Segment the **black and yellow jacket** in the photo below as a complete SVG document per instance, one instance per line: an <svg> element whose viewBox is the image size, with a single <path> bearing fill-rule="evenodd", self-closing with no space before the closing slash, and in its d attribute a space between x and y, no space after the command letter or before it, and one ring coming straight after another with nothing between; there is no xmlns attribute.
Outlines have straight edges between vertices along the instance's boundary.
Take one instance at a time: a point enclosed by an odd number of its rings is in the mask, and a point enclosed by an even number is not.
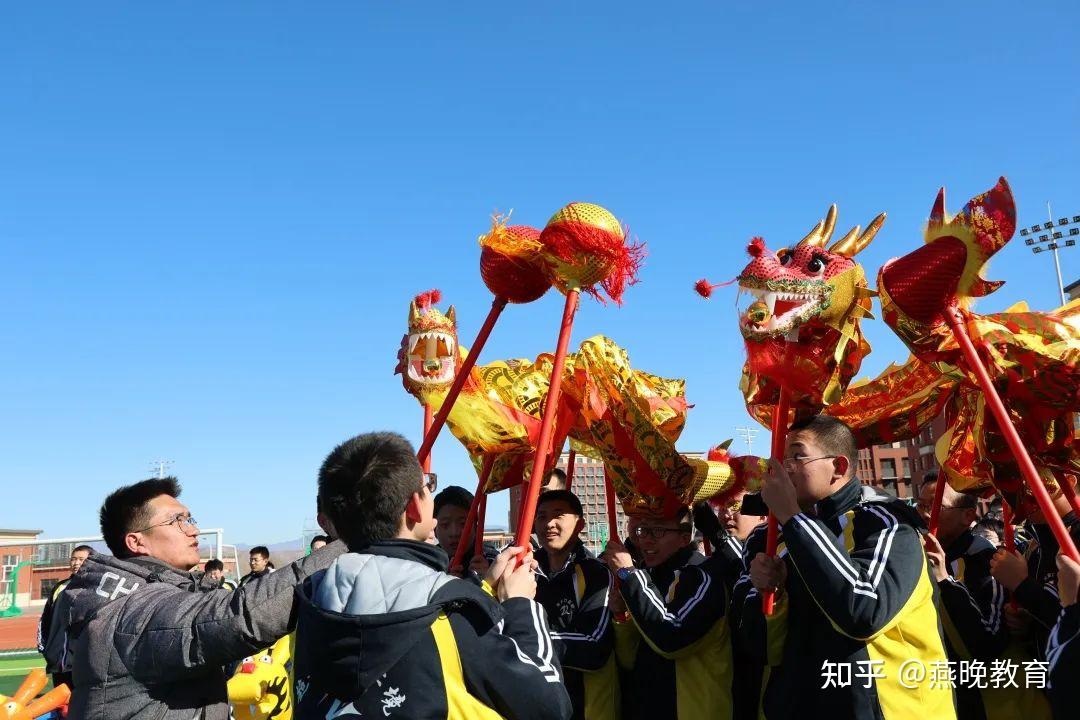
<svg viewBox="0 0 1080 720"><path fill-rule="evenodd" d="M628 622L616 623L616 645L620 664L629 669L624 717L646 720L694 720L731 718L732 649L726 618L726 595L718 557L706 559L688 546L656 568L620 571L620 590L630 617Z"/></svg>
<svg viewBox="0 0 1080 720"><path fill-rule="evenodd" d="M975 660L980 661L988 668L1004 653L1009 637L1004 618L1006 591L990 574L990 561L997 549L988 541L967 530L945 550L949 576L938 582L941 618L950 660L958 663ZM958 682L956 694L958 716L966 720L1004 720L1020 716L1020 710L1024 705L1024 688L991 688L987 682L985 689Z"/></svg>
<svg viewBox="0 0 1080 720"><path fill-rule="evenodd" d="M1056 557L1059 551L1059 545L1049 525L1030 523L1029 527L1034 537L1025 550L1029 576L1015 589L1014 595L1019 605L1031 615L1033 621L1031 627L1032 654L1041 659L1051 630L1057 621L1061 608L1057 587L1057 572ZM1062 519L1075 542L1080 543L1080 524L1075 514L1070 512Z"/></svg>
<svg viewBox="0 0 1080 720"><path fill-rule="evenodd" d="M362 553L347 553L299 587L294 673L297 720L323 719L394 718L413 720L480 720L505 717L532 720L562 720L572 714L551 641L543 608L531 599L513 598L500 604L478 586L447 574L448 557L439 547L414 541L392 540L375 543Z"/></svg>
<svg viewBox="0 0 1080 720"><path fill-rule="evenodd" d="M1058 621L1050 633L1046 650L1046 656L1049 669L1049 686L1048 693L1053 710L1055 719L1076 718L1077 706L1077 682L1080 677L1080 603L1075 603L1062 609Z"/></svg>
<svg viewBox="0 0 1080 720"><path fill-rule="evenodd" d="M930 675L933 664L948 662L936 603L936 585L932 580L919 531L923 524L912 508L853 480L816 506L814 515L797 513L782 526L778 555L785 559L788 570L786 586L777 601L774 614L766 620L761 611L761 596L752 588L744 594L740 632L767 657L770 667L763 703L765 716L771 720L818 717L887 720L954 720L953 691L946 685L931 687ZM916 662L925 667L926 677L911 690L900 684L902 666ZM848 666L853 674L852 683L828 683L830 663ZM761 527L748 538L748 558L764 550L765 530Z"/></svg>
<svg viewBox="0 0 1080 720"><path fill-rule="evenodd" d="M538 563L536 601L544 607L547 613L552 642L562 666L565 685L573 706L575 720L614 720L620 717L619 688L614 648L614 630L608 600L613 581L610 572L601 561L586 556L584 546L578 541L562 568L552 569L546 552L542 549L534 555Z"/></svg>

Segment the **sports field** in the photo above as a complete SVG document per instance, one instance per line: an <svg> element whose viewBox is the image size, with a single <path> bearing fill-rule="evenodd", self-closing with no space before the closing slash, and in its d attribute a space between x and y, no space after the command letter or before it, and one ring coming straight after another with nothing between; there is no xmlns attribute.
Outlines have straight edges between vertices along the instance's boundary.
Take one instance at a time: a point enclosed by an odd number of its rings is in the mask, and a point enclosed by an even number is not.
<svg viewBox="0 0 1080 720"><path fill-rule="evenodd" d="M41 656L35 652L29 652L16 655L0 655L0 695L12 695L22 680L31 669L44 666L44 662ZM52 686L50 682L47 688Z"/></svg>
<svg viewBox="0 0 1080 720"><path fill-rule="evenodd" d="M36 612L28 612L18 617L0 619L0 694L10 696L30 669L44 666L43 658L36 651L36 632L39 616Z"/></svg>

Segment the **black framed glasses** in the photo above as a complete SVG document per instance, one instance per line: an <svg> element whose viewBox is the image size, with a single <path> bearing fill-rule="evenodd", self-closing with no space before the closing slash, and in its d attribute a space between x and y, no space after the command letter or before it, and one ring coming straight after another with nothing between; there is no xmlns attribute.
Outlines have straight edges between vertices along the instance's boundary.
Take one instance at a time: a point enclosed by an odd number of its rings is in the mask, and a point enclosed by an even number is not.
<svg viewBox="0 0 1080 720"><path fill-rule="evenodd" d="M429 493L434 494L438 486L437 475L436 473L423 473L423 486L427 489Z"/></svg>
<svg viewBox="0 0 1080 720"><path fill-rule="evenodd" d="M834 455L828 455L813 457L808 457L800 455L796 455L791 458L787 458L782 461L782 464L785 469L794 469L798 465L805 465L811 462L823 459L833 459L839 456Z"/></svg>
<svg viewBox="0 0 1080 720"><path fill-rule="evenodd" d="M639 526L634 529L633 534L638 538L650 537L655 540L659 540L670 533L686 533L690 532L690 526L682 526L674 528L666 527L657 527Z"/></svg>
<svg viewBox="0 0 1080 720"><path fill-rule="evenodd" d="M144 532L153 528L169 525L176 525L183 533L190 529L197 530L198 523L192 516L179 513L168 520L145 527L141 529L132 531L133 532Z"/></svg>

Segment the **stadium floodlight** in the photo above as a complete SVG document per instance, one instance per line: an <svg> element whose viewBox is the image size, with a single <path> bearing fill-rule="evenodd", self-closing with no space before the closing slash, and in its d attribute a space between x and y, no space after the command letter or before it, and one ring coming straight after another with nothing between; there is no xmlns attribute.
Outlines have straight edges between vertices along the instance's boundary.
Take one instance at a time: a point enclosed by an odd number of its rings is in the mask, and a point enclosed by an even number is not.
<svg viewBox="0 0 1080 720"><path fill-rule="evenodd" d="M1034 224L1030 226L1030 233L1034 235L1043 231L1051 232L1038 235L1037 240L1028 237L1024 243L1029 246L1034 254L1039 254L1045 249L1052 251L1059 292L1060 301L1063 306L1066 301L1058 251L1063 248L1075 247L1076 243L1074 238L1080 234L1080 215L1067 216L1059 217L1055 224L1050 203L1047 204L1048 221L1041 224ZM1057 242L1064 239L1066 234L1064 230L1067 225L1077 225L1067 229L1069 238L1062 243ZM1029 236L1028 229L1024 228L1019 232L1023 236ZM1036 243L1047 243L1045 247Z"/></svg>

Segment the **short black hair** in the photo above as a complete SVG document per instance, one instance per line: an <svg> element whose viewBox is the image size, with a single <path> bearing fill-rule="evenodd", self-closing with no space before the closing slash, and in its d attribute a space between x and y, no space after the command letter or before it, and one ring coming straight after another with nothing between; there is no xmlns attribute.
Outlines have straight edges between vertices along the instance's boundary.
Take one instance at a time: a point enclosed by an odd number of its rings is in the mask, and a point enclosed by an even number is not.
<svg viewBox="0 0 1080 720"><path fill-rule="evenodd" d="M465 488L458 486L448 486L437 494L434 499L434 515L437 516L444 507L451 506L460 508L468 511L471 507L472 503L474 499L474 495Z"/></svg>
<svg viewBox="0 0 1080 720"><path fill-rule="evenodd" d="M81 544L73 548L71 552L72 555L77 552L84 551L90 553L94 553L93 548L89 545Z"/></svg>
<svg viewBox="0 0 1080 720"><path fill-rule="evenodd" d="M562 487L558 489L566 489L567 485L567 473L560 468L554 467L545 476L545 485L554 478L555 478Z"/></svg>
<svg viewBox="0 0 1080 720"><path fill-rule="evenodd" d="M858 456L858 449L856 440L849 426L838 419L827 415L819 414L796 420L789 428L789 434L798 431L809 431L814 435L818 445L826 452L833 455L846 457L849 461L849 475L853 475Z"/></svg>
<svg viewBox="0 0 1080 720"><path fill-rule="evenodd" d="M321 466L318 477L318 494L320 505L350 551L362 550L374 542L394 538L400 529L401 517L412 495L423 490L423 473L412 446L402 435L391 432L374 432L359 435L341 444L332 451Z"/></svg>
<svg viewBox="0 0 1080 720"><path fill-rule="evenodd" d="M578 497L570 491L566 490L549 490L541 493L538 498L537 503L537 509L546 502L559 501L566 502L578 516L584 516L583 507Z"/></svg>
<svg viewBox="0 0 1080 720"><path fill-rule="evenodd" d="M224 571L224 564L221 560L217 559L210 559L205 563L204 568L204 572L208 573L212 571Z"/></svg>
<svg viewBox="0 0 1080 720"><path fill-rule="evenodd" d="M331 542L331 538L328 535L315 535L311 540L308 547L313 547L315 543L321 541L328 544Z"/></svg>
<svg viewBox="0 0 1080 720"><path fill-rule="evenodd" d="M261 545L259 546L255 546L250 549L249 555L259 555L263 557L269 561L270 553L267 547Z"/></svg>
<svg viewBox="0 0 1080 720"><path fill-rule="evenodd" d="M180 496L182 488L175 477L169 476L161 478L152 478L119 488L106 497L99 511L100 529L106 544L115 557L124 558L130 555L124 543L125 534L145 528L152 520L148 504L151 500L162 495L168 495L175 498Z"/></svg>

